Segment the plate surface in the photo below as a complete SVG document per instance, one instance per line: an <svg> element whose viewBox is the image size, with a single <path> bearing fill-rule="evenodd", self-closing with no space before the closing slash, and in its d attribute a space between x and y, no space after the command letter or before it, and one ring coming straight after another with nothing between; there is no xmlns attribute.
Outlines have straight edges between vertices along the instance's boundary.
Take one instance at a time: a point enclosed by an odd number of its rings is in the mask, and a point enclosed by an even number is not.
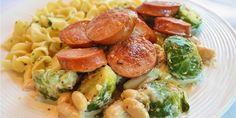
<svg viewBox="0 0 236 118"><path fill-rule="evenodd" d="M190 94L190 101L191 107L189 113L183 117L198 118L215 118L221 116L229 106L234 100L236 96L236 34L232 29L227 23L212 12L201 6L197 4L190 1L178 0L190 6L194 9L201 15L203 19L203 23L201 28L201 32L199 37L204 46L211 48L215 50L217 55L216 58L216 63L214 67L204 69L204 77L202 81L196 86ZM30 117L39 118L51 118L56 117L55 107L53 105L49 105L35 101L32 93L24 92L19 84L22 83L21 78L17 75L13 73L5 72L1 67L0 74L0 106L0 114L1 118L32 118ZM1 9L0 40L1 44L7 37L9 37L13 29L14 23L18 19L31 21L30 20L34 13L37 8L41 8L46 5L48 1L36 0L16 0L13 2L9 1L1 5ZM4 58L7 53L1 49L0 54L0 61Z"/></svg>

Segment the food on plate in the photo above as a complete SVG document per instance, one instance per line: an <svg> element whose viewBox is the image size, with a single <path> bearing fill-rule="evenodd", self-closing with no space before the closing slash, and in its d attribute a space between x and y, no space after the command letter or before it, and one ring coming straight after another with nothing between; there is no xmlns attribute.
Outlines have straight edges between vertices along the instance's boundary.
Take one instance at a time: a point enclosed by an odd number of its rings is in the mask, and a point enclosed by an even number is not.
<svg viewBox="0 0 236 118"><path fill-rule="evenodd" d="M138 14L139 19L143 20L141 21L145 21L145 22L148 26L152 28L154 25L154 21L155 17L151 16L149 16L142 14Z"/></svg>
<svg viewBox="0 0 236 118"><path fill-rule="evenodd" d="M202 60L198 52L197 47L194 43L187 39L183 37L177 36L170 36L172 37L168 37L165 41L164 48L166 53L168 65L170 72L176 79L181 80L187 80L195 79L202 71Z"/></svg>
<svg viewBox="0 0 236 118"><path fill-rule="evenodd" d="M146 37L144 38L152 42L153 43L155 43L157 38L154 32L145 22L140 19L137 19L137 21L133 31L133 35L132 33L133 36L137 36Z"/></svg>
<svg viewBox="0 0 236 118"><path fill-rule="evenodd" d="M87 108L87 112L88 111L96 110L104 106L111 98L112 94L114 91L116 87L116 81L117 77L116 75L109 66L104 66L106 67L103 67L93 73L89 73L84 79L81 84L78 90L79 91L84 94L87 99L90 103Z"/></svg>
<svg viewBox="0 0 236 118"><path fill-rule="evenodd" d="M204 47L193 31L200 31L199 28L202 23L202 19L200 15L187 6L183 4L175 2L157 1L145 2L143 3L139 0L72 0L69 4L59 0L56 2L51 2L43 9L38 10L33 18L31 23L20 21L16 21L14 31L12 35L3 45L9 52L2 64L6 69L14 71L23 75L24 81L23 88L29 90L38 92L43 96L40 102L49 99L57 105L58 118L102 117L107 118L145 118L168 117L180 117L181 113L188 112L190 107L188 103L186 90L187 86L193 86L201 77L204 65L208 66L213 62L215 55L214 50Z"/></svg>
<svg viewBox="0 0 236 118"><path fill-rule="evenodd" d="M63 92L57 100L57 104L64 103L71 103L71 94L73 93L69 92L64 92L64 94Z"/></svg>
<svg viewBox="0 0 236 118"><path fill-rule="evenodd" d="M107 56L108 63L115 72L122 76L131 78L140 76L146 73L154 67L156 63L156 51L154 46L151 42L146 39L142 37L130 37L130 38L116 44L111 47Z"/></svg>
<svg viewBox="0 0 236 118"><path fill-rule="evenodd" d="M198 28L202 22L202 20L199 14L191 9L185 6L186 5L181 5L179 9L178 13L176 17L177 17L191 24L192 28Z"/></svg>
<svg viewBox="0 0 236 118"><path fill-rule="evenodd" d="M123 88L126 89L135 89L139 87L139 86L143 84L154 80L158 78L160 73L158 68L154 67L152 70L145 74L144 74L141 76L134 78L131 79L127 81L123 84Z"/></svg>
<svg viewBox="0 0 236 118"><path fill-rule="evenodd" d="M63 70L37 70L32 74L32 78L34 81L36 85L37 90L46 98L52 99L55 100L59 97L62 92L66 92L67 91L72 90L77 81L78 77L78 76L75 72L69 71L67 72Z"/></svg>
<svg viewBox="0 0 236 118"><path fill-rule="evenodd" d="M121 97L123 100L127 98L131 98L135 99L144 105L146 109L150 109L148 107L150 103L150 99L149 96L140 89L141 90L127 89L123 91L121 95Z"/></svg>
<svg viewBox="0 0 236 118"><path fill-rule="evenodd" d="M166 62L166 57L164 49L159 45L158 44L154 44L157 54L157 59L158 59L157 63L160 64L162 64Z"/></svg>
<svg viewBox="0 0 236 118"><path fill-rule="evenodd" d="M124 100L119 100L115 102L112 104L107 108L106 109L104 113L105 118L122 118L120 117L129 118L149 118L149 115L147 110L143 104L137 100L135 99L137 98L128 97L126 98L122 99ZM113 114L115 115L112 115Z"/></svg>
<svg viewBox="0 0 236 118"><path fill-rule="evenodd" d="M145 84L139 87L137 90L131 89L124 90L121 95L122 99L116 102L109 107L107 108L105 113L108 114L107 111L111 111L116 110L116 114L127 116L129 116L132 118L142 118L169 117L179 117L181 113L186 112L188 112L189 108L189 104L188 101L187 96L183 88L180 87L175 81L167 80L155 80L153 81ZM119 107L123 105L123 108Z"/></svg>
<svg viewBox="0 0 236 118"><path fill-rule="evenodd" d="M169 17L157 17L154 22L155 22L154 25L154 29L159 32L162 33L172 35L189 36L191 36L191 25L188 23L178 19Z"/></svg>
<svg viewBox="0 0 236 118"><path fill-rule="evenodd" d="M62 103L60 104L59 104L57 109L58 113L58 117L61 118L82 118L83 117L83 113L79 112L78 111L75 107L68 103Z"/></svg>
<svg viewBox="0 0 236 118"><path fill-rule="evenodd" d="M71 96L72 100L73 104L74 104L77 109L77 110L81 111L85 111L87 109L88 103L87 99L86 98L81 92L75 91L72 93L72 98Z"/></svg>
<svg viewBox="0 0 236 118"><path fill-rule="evenodd" d="M149 114L150 118L163 117L179 117L179 115L183 112L187 112L189 109L189 104L187 98L186 93L173 82L168 81L164 80L157 80L159 81L154 81L143 86L143 91L148 95L149 95L151 103L150 104Z"/></svg>
<svg viewBox="0 0 236 118"><path fill-rule="evenodd" d="M92 40L89 39L86 34L86 28L89 22L90 21L79 21L75 23L70 25L61 31L60 32L60 38L62 41L64 43L68 45L73 48L79 48L90 47L92 44Z"/></svg>
<svg viewBox="0 0 236 118"><path fill-rule="evenodd" d="M202 19L199 14L190 8L185 5L181 5L177 14L176 17L177 18L181 19L191 24L191 33L197 35L199 34L200 24L201 26L202 20Z"/></svg>
<svg viewBox="0 0 236 118"><path fill-rule="evenodd" d="M137 19L137 15L134 11L126 9L121 8L117 8L104 13L95 18L87 25L87 30L86 28L87 35L89 38L90 39L96 43L101 44L105 44L109 45L114 44L120 41L127 39L132 32L134 28Z"/></svg>
<svg viewBox="0 0 236 118"><path fill-rule="evenodd" d="M94 48L82 48L80 49L71 49L63 51L60 52L56 54L57 57L63 69L68 70L70 70L78 72L89 72L93 71L102 66L106 64L107 63L105 55L103 50L102 49Z"/></svg>
<svg viewBox="0 0 236 118"><path fill-rule="evenodd" d="M104 114L104 118L131 118L131 116L124 110L122 101L116 101L116 102L112 104L105 110Z"/></svg>
<svg viewBox="0 0 236 118"><path fill-rule="evenodd" d="M85 97L81 92L75 91L74 91L71 96L71 93L65 94L60 96L59 100L64 98L66 100L68 101L62 101L61 101L57 103L58 105L57 104L58 117L61 118L83 118L85 114L85 111L87 108L88 103ZM72 104L71 102L67 102L70 101L72 101Z"/></svg>
<svg viewBox="0 0 236 118"><path fill-rule="evenodd" d="M177 15L175 14L178 12L180 5L179 3L174 2L158 1L152 1L150 2L144 2L141 6L137 7L137 12L141 14L149 15L150 16L156 16L158 17L165 16L165 17Z"/></svg>
<svg viewBox="0 0 236 118"><path fill-rule="evenodd" d="M198 51L200 56L201 56L202 61L204 65L211 65L214 61L215 55L215 51L212 49L201 46L197 46Z"/></svg>
<svg viewBox="0 0 236 118"><path fill-rule="evenodd" d="M133 118L149 118L149 116L148 112L145 108L144 105L135 99L131 98L127 98L123 100L123 107L128 114Z"/></svg>

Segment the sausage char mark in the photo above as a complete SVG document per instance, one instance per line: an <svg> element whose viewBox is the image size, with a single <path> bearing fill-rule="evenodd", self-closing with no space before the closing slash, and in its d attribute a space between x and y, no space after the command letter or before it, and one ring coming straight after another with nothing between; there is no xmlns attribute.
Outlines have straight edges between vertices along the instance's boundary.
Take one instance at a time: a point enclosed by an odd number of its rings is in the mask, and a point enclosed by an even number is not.
<svg viewBox="0 0 236 118"><path fill-rule="evenodd" d="M115 72L122 76L130 78L136 77L140 76L145 73L152 69L155 66L156 62L156 55L157 57L156 51L154 46L151 42L147 40L143 37L133 37L131 36L130 38L121 42L119 42L110 48L109 52L107 56L108 63Z"/></svg>

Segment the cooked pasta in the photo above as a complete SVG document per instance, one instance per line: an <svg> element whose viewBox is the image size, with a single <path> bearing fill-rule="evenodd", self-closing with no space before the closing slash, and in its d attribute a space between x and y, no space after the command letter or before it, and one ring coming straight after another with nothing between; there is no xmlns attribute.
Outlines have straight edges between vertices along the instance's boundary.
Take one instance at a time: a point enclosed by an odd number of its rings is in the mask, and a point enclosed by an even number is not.
<svg viewBox="0 0 236 118"><path fill-rule="evenodd" d="M36 70L49 68L50 69L61 69L60 65L54 55L59 51L69 47L63 44L59 38L59 31L71 24L77 21L91 19L100 14L110 9L117 7L132 7L133 5L137 6L141 4L141 0L122 0L118 1L114 0L72 0L68 3L63 2L62 0L58 0L57 2L52 2L48 3L46 7L42 9L37 10L35 14L32 19L32 22L16 21L15 25L14 30L11 37L2 45L5 49L10 50L5 60L2 61L2 65L7 69L12 70L16 72L23 73L24 85L28 85L31 81L32 72Z"/></svg>

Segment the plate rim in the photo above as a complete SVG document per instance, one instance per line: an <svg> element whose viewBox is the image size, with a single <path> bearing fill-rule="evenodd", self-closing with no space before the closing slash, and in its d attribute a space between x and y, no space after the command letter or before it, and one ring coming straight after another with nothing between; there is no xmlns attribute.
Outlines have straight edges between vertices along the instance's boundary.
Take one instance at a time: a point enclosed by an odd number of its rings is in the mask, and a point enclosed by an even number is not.
<svg viewBox="0 0 236 118"><path fill-rule="evenodd" d="M229 29L232 33L233 37L234 35L234 39L236 42L236 28L235 30L227 20L220 16L210 9L208 8L203 4L199 2L193 0L189 0L189 2L195 5L196 5L201 8L207 11L211 14L215 16L222 21L222 24L223 22L225 26L229 28ZM234 95L231 99L230 97L230 100L225 103L227 104L223 104L225 105L221 108L223 110L218 110L222 112L218 112L216 115L216 117L222 117L230 108L233 104L234 103L236 102L236 88L235 90Z"/></svg>

